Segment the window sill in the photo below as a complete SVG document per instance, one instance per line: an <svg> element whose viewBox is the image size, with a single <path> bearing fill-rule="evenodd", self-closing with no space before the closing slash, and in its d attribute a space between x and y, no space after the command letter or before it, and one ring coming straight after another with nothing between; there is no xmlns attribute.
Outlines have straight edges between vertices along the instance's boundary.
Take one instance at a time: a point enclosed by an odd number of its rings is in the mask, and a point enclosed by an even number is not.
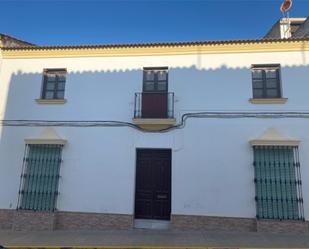
<svg viewBox="0 0 309 249"><path fill-rule="evenodd" d="M249 101L250 102L253 104L284 104L286 103L288 99L286 98L250 98Z"/></svg>
<svg viewBox="0 0 309 249"><path fill-rule="evenodd" d="M39 104L48 104L46 105L53 104L64 104L68 101L65 99L36 99L35 101Z"/></svg>

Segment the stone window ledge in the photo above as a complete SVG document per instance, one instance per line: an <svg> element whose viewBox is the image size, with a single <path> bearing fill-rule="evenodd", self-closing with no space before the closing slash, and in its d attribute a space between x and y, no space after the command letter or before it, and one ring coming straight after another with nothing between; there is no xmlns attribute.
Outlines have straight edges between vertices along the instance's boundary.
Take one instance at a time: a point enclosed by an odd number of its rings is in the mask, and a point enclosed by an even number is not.
<svg viewBox="0 0 309 249"><path fill-rule="evenodd" d="M249 101L250 103L255 104L284 104L289 100L286 98L250 98Z"/></svg>
<svg viewBox="0 0 309 249"><path fill-rule="evenodd" d="M68 101L65 99L36 99L35 101L39 104L47 104L45 105L54 104L64 104Z"/></svg>

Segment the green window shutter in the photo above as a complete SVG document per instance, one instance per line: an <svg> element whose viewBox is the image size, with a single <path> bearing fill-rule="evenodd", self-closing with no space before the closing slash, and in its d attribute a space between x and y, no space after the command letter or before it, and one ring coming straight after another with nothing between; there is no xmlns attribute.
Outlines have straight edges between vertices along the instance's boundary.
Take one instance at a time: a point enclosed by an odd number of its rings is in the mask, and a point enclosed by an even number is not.
<svg viewBox="0 0 309 249"><path fill-rule="evenodd" d="M21 180L21 187L18 208L27 210L50 211L54 211L56 207L56 201L58 193L58 189L59 175L61 160L62 145L47 145L26 145L26 149L24 163L24 167Z"/></svg>
<svg viewBox="0 0 309 249"><path fill-rule="evenodd" d="M301 193L301 185L298 154L298 147L276 146L254 146L255 185L256 193L256 198L257 218L272 219L281 219L287 220L304 219L303 210L303 203Z"/></svg>

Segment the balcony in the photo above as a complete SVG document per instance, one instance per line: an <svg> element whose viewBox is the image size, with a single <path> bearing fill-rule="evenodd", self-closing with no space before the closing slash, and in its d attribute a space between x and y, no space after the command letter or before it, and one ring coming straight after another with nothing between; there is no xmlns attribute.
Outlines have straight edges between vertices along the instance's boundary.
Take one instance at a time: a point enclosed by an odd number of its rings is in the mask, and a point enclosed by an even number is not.
<svg viewBox="0 0 309 249"><path fill-rule="evenodd" d="M135 93L135 103L133 123L139 126L144 129L151 130L159 130L167 128L175 125L176 121L174 117L174 93L170 92L144 92L140 93Z"/></svg>

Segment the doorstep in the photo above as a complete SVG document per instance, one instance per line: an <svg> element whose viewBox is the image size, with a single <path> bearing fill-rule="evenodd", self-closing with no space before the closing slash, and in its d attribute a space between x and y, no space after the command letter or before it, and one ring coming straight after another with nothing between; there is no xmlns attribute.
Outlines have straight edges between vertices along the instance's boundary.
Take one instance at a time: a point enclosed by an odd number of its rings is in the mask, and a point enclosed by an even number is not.
<svg viewBox="0 0 309 249"><path fill-rule="evenodd" d="M145 219L135 219L134 222L134 228L141 229L169 229L170 225L170 221L168 220L163 220Z"/></svg>

